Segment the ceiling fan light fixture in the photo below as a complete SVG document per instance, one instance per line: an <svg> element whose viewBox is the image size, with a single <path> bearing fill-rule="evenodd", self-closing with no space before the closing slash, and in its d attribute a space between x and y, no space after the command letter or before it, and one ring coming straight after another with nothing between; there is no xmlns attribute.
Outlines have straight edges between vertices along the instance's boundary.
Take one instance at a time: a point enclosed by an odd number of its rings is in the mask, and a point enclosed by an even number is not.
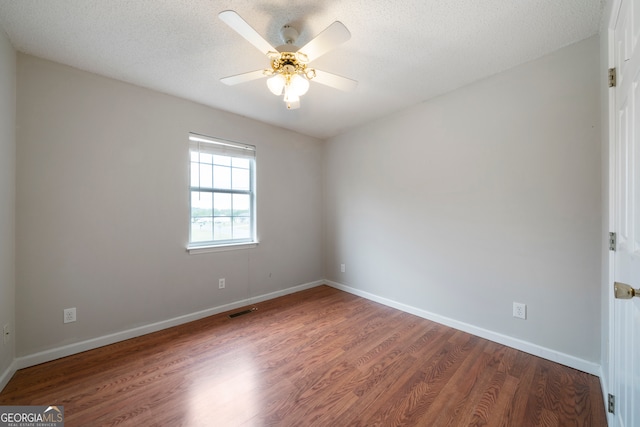
<svg viewBox="0 0 640 427"><path fill-rule="evenodd" d="M267 79L267 85L269 89L273 94L278 96L282 94L286 84L286 79L282 74L277 74Z"/></svg>
<svg viewBox="0 0 640 427"><path fill-rule="evenodd" d="M300 99L299 95L293 91L289 85L286 85L284 89L284 99L283 97L284 102L288 103L292 103L297 102L299 103Z"/></svg>
<svg viewBox="0 0 640 427"><path fill-rule="evenodd" d="M296 75L291 76L289 85L290 87L290 91L293 91L296 95L301 96L307 93L309 86L309 80L305 77L299 74L294 74Z"/></svg>
<svg viewBox="0 0 640 427"><path fill-rule="evenodd" d="M295 57L299 63L305 64L309 63L309 59L307 55L301 52L295 52Z"/></svg>
<svg viewBox="0 0 640 427"><path fill-rule="evenodd" d="M295 101L293 102L288 102L287 101L286 106L288 110L297 109L300 107L300 103L299 101Z"/></svg>
<svg viewBox="0 0 640 427"><path fill-rule="evenodd" d="M319 34L300 48L295 45L299 34L297 30L288 24L281 28L281 35L285 45L274 47L255 31L242 17L232 10L225 10L218 14L219 18L259 50L266 55L272 65L270 69L258 70L233 76L222 78L222 82L228 85L233 85L254 80L263 77L267 77L267 85L270 91L277 96L282 96L288 109L299 108L301 96L307 93L311 79L321 84L343 90L353 90L358 83L354 80L348 79L340 76L306 67L308 64L349 39L351 35L347 28L340 21L335 21Z"/></svg>

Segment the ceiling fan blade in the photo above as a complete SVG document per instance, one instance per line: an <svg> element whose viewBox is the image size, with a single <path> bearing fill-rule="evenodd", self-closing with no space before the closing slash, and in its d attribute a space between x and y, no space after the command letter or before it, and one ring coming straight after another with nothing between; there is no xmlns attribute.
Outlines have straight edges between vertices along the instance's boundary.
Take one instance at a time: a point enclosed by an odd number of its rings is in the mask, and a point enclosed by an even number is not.
<svg viewBox="0 0 640 427"><path fill-rule="evenodd" d="M278 51L259 34L241 17L234 11L230 10L227 10L219 13L218 17L253 45L266 55L270 52L276 52Z"/></svg>
<svg viewBox="0 0 640 427"><path fill-rule="evenodd" d="M305 45L298 51L303 53L308 57L308 61L311 61L321 56L341 44L350 39L351 35L348 29L339 21L335 21L328 27Z"/></svg>
<svg viewBox="0 0 640 427"><path fill-rule="evenodd" d="M345 91L349 91L353 90L357 87L358 83L357 81L334 74L327 72L319 70L315 70L315 76L312 81L341 90Z"/></svg>
<svg viewBox="0 0 640 427"><path fill-rule="evenodd" d="M261 78L266 77L263 69L236 75L225 77L220 79L221 82L228 85L234 85L254 80Z"/></svg>

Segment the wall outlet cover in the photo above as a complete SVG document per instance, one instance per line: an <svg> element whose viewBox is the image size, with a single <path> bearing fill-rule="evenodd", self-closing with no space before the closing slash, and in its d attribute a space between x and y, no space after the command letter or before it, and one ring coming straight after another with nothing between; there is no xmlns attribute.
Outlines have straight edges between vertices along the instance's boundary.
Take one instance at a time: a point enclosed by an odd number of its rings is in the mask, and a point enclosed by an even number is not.
<svg viewBox="0 0 640 427"><path fill-rule="evenodd" d="M64 309L63 316L64 314L63 321L64 323L68 323L75 322L76 320L76 308L67 308L69 309Z"/></svg>
<svg viewBox="0 0 640 427"><path fill-rule="evenodd" d="M522 319L526 319L526 304L521 303L513 302L513 317Z"/></svg>

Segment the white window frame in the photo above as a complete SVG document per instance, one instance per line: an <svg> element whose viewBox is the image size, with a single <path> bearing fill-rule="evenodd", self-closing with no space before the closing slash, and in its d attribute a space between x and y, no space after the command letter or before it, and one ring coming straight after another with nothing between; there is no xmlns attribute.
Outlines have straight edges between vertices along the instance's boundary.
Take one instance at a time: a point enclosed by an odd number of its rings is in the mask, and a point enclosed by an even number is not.
<svg viewBox="0 0 640 427"><path fill-rule="evenodd" d="M198 253L250 248L258 245L256 227L256 182L255 178L256 164L256 150L255 146L197 134L189 133L189 242L187 246L188 253ZM201 241L192 242L192 224L194 220L192 206L192 195L193 191L208 192L212 194L248 194L250 198L250 236L246 238L221 240ZM193 162L191 160L192 153L204 153L235 158L250 159L250 186L249 191L224 188L216 188L214 183L212 188L195 185L191 182Z"/></svg>

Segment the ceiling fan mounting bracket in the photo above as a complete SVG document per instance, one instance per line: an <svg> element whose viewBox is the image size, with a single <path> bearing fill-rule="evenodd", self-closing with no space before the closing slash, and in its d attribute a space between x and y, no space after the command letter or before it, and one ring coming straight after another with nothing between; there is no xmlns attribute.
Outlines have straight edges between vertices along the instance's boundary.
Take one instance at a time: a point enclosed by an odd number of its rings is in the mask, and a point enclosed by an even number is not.
<svg viewBox="0 0 640 427"><path fill-rule="evenodd" d="M280 33L281 37L285 44L290 45L294 45L299 35L298 31L294 28L289 25L285 25L281 28Z"/></svg>

